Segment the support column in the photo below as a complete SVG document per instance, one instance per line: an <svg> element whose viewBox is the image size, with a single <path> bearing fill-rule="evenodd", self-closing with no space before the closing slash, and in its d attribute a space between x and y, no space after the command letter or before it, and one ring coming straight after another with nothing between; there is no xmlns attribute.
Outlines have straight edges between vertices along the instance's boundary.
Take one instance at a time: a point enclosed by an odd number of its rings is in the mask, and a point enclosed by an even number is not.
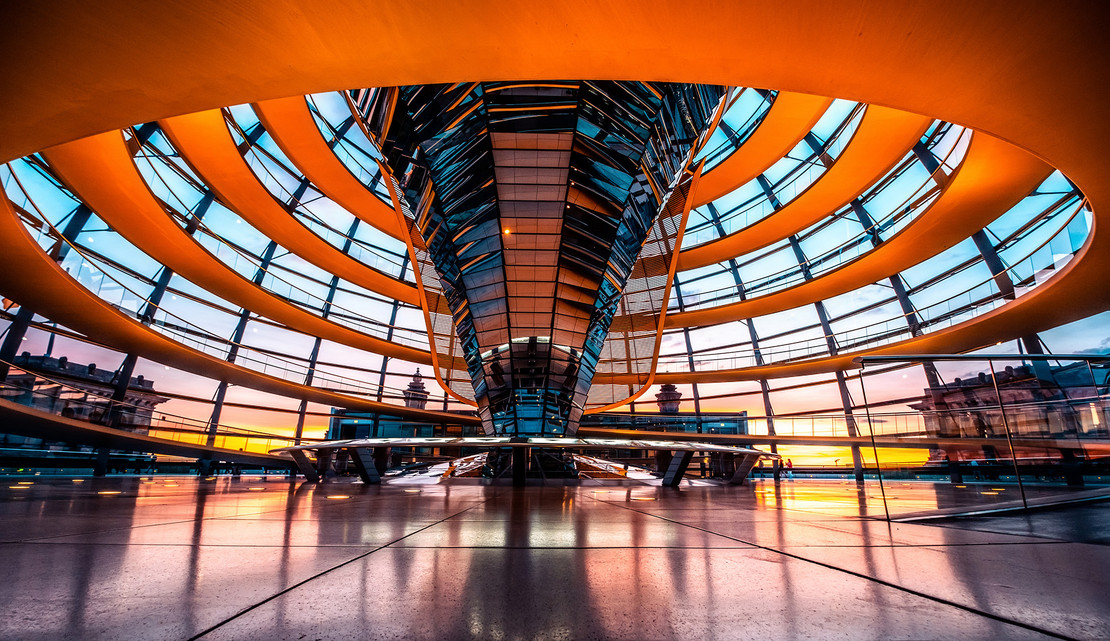
<svg viewBox="0 0 1110 641"><path fill-rule="evenodd" d="M941 436L959 433L952 425L942 390L941 380L934 364L930 361L922 361L922 367L929 385L929 394L937 413L938 431ZM917 337L923 334L922 324L910 297L900 272L889 276L888 281L902 310L912 337ZM873 247L878 247L883 241L871 215L858 198L851 201L850 206L864 230L869 236ZM955 485L962 483L962 475L959 468L959 461L954 458L959 450L946 451L949 457L950 477ZM930 153L924 156L931 159L930 163L922 161L932 174L940 166ZM928 150L914 149L919 158ZM861 372L860 379L864 385ZM944 174L934 174L939 177Z"/></svg>
<svg viewBox="0 0 1110 641"><path fill-rule="evenodd" d="M317 451L316 469L321 478L335 477L334 471L330 468L336 452L334 449L322 449Z"/></svg>
<svg viewBox="0 0 1110 641"><path fill-rule="evenodd" d="M33 310L26 306L21 306L8 328L5 339L0 347L0 382L6 381L10 368L9 363L13 362L34 316Z"/></svg>
<svg viewBox="0 0 1110 641"><path fill-rule="evenodd" d="M526 483L527 474L531 448L529 447L514 447L512 450L512 475L514 487L524 487Z"/></svg>
<svg viewBox="0 0 1110 641"><path fill-rule="evenodd" d="M1080 487L1084 486L1084 482L1081 465L1081 460L1075 455L1078 450L1072 449L1061 449L1063 467L1065 480L1067 485L1073 487Z"/></svg>
<svg viewBox="0 0 1110 641"><path fill-rule="evenodd" d="M835 375L845 417L848 436L853 437L858 435L857 427L853 412L853 405L843 372L838 370ZM818 301L813 304L826 341L829 354L833 356L837 355L839 350L827 313L822 301ZM808 266L808 260L803 251L796 235L790 235L789 240L790 245L801 268L804 278L808 281L812 279L812 274ZM864 481L864 474L860 449L858 445L851 445L855 481L860 482Z"/></svg>
<svg viewBox="0 0 1110 641"><path fill-rule="evenodd" d="M392 455L392 447L377 447L372 450L375 467L379 475L384 475L389 467Z"/></svg>
<svg viewBox="0 0 1110 641"><path fill-rule="evenodd" d="M694 455L693 451L686 450L673 453L661 484L666 487L678 487L684 476Z"/></svg>
<svg viewBox="0 0 1110 641"><path fill-rule="evenodd" d="M34 315L34 310L21 304L20 308L10 325L0 350L0 373L0 382L5 381L10 369L7 363L11 363L17 354ZM69 219L61 232L62 238L55 242L50 251L50 255L55 262L61 263L67 256L70 246L80 234L92 213L90 209L82 204L75 208L69 215Z"/></svg>
<svg viewBox="0 0 1110 641"><path fill-rule="evenodd" d="M691 373L696 371L695 362L689 328L683 326L682 331L685 342L688 364ZM698 424L698 432L701 433L701 426L702 418L701 413L699 392L697 383L691 383L695 416ZM679 312L685 311L685 306L681 290L681 285L679 275L675 274L673 283L674 297L678 305Z"/></svg>
<svg viewBox="0 0 1110 641"><path fill-rule="evenodd" d="M215 400L207 431L206 445L210 446L214 445L217 430L228 385L227 381L221 381L217 389ZM234 364L251 314L250 310L243 308L240 313L238 323L230 339L230 346L226 361ZM260 285L272 260L277 247L276 241L270 241L262 257L262 261L253 280L254 284ZM202 459L200 463L203 471L209 465Z"/></svg>
<svg viewBox="0 0 1110 641"><path fill-rule="evenodd" d="M656 450L655 453L656 471L656 475L660 477L664 476L669 465L671 464L672 454L669 450Z"/></svg>
<svg viewBox="0 0 1110 641"><path fill-rule="evenodd" d="M382 402L384 397L384 388L390 359L389 355L382 355L376 400ZM386 335L386 341L392 341L398 313L401 305L400 301L394 300L392 307ZM374 438L378 437L378 430L380 423L380 414L374 413L369 437ZM401 269L402 278L408 266L408 252L402 256ZM444 398L443 411L447 412L447 397L445 391Z"/></svg>
<svg viewBox="0 0 1110 641"><path fill-rule="evenodd" d="M110 453L108 449L102 447L97 450L94 465L93 473L94 477L102 477L107 476Z"/></svg>
<svg viewBox="0 0 1110 641"><path fill-rule="evenodd" d="M770 389L766 378L759 378L759 382L769 436L775 436L774 412L770 397ZM747 328L753 351L753 355L756 366L761 366L765 364L759 344L759 336L751 318L742 320ZM746 300L746 292L744 284L739 272L739 267L735 259L729 258L728 263L730 272L733 278L739 300ZM706 209L720 237L724 237L726 233L720 218L720 214L712 203L707 203ZM778 452L776 443L771 443L770 452L774 454ZM775 470L779 464L779 458L772 461ZM761 184L766 184L765 179Z"/></svg>
<svg viewBox="0 0 1110 641"><path fill-rule="evenodd" d="M363 483L368 484L381 484L381 476L378 471L373 455L369 452L362 448L346 448L350 459L353 463L358 474Z"/></svg>
<svg viewBox="0 0 1110 641"><path fill-rule="evenodd" d="M289 452L299 470L305 477L308 482L317 482L321 478L303 450L293 450Z"/></svg>
<svg viewBox="0 0 1110 641"><path fill-rule="evenodd" d="M734 459L734 473L727 483L731 485L743 485L750 474L750 473L761 457L761 454L741 454L733 455Z"/></svg>
<svg viewBox="0 0 1110 641"><path fill-rule="evenodd" d="M963 479L960 462L958 458L955 458L949 455L948 466L950 477L950 482L953 484L963 484Z"/></svg>

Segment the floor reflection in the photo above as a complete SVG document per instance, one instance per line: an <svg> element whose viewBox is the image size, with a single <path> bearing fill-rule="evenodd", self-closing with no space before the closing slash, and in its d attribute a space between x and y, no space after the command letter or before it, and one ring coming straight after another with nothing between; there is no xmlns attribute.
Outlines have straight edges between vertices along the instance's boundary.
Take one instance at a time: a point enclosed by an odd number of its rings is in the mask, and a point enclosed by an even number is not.
<svg viewBox="0 0 1110 641"><path fill-rule="evenodd" d="M0 559L10 580L0 583L0 596L18 616L0 622L0 638L39 639L77 638L224 639L372 638L629 639L849 636L867 638L926 636L962 638L1035 637L1038 629L1071 636L1110 636L1110 613L1104 603L1110 554L1077 531L1110 524L1110 516L1085 513L1069 529L1046 517L1017 526L970 527L964 522L931 525L887 522L877 484L850 481L762 480L745 487L559 486L516 488L475 484L365 485L342 480L313 485L276 478L211 479L147 477L96 480L46 479L0 498ZM959 503L964 488L981 496L982 488L910 483L885 485L888 503L915 509Z"/></svg>

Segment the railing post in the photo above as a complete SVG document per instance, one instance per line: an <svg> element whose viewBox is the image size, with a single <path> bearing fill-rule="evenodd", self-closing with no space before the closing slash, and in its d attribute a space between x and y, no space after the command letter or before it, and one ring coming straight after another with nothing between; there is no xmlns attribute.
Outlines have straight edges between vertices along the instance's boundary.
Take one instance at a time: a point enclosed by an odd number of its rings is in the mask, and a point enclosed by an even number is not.
<svg viewBox="0 0 1110 641"><path fill-rule="evenodd" d="M1019 468L1015 449L1006 411L1003 402L995 373L995 365L993 360L988 359L988 364L991 374L991 379L996 395L1002 418L1008 444L1011 455L1011 458L1024 509L1028 509L1028 504Z"/></svg>
<svg viewBox="0 0 1110 641"><path fill-rule="evenodd" d="M876 469L876 473L879 484L886 520L890 522L891 518L890 513L886 498L879 457L874 432L874 424L870 412L870 404L867 398L866 385L864 376L865 368L865 364L862 360L860 363L860 384L863 395L865 414L867 416L869 433L875 458ZM856 481L860 484L864 481Z"/></svg>

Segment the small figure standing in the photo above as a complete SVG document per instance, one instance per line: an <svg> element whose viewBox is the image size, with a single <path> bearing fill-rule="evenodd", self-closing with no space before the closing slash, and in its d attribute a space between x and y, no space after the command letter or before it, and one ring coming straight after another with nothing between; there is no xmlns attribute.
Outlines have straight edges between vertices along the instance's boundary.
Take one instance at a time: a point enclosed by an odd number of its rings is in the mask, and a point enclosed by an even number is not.
<svg viewBox="0 0 1110 641"><path fill-rule="evenodd" d="M793 480L793 469L792 471L793 465L791 459L787 459L785 465L787 472L787 480Z"/></svg>

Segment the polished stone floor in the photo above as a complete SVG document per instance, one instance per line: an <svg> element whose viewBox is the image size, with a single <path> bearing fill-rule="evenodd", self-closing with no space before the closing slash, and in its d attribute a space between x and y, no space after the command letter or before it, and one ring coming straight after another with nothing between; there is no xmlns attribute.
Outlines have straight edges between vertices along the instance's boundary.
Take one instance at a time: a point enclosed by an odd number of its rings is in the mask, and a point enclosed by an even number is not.
<svg viewBox="0 0 1110 641"><path fill-rule="evenodd" d="M643 484L527 487L397 482L372 487L346 480L314 485L257 477L202 479L171 477L86 479L4 477L0 490L0 600L5 607L0 639L290 639L630 639L951 639L1110 638L1110 502L1011 516L957 518L925 523L889 523L875 507L872 490L837 481L757 482L748 488L693 484L674 490ZM923 482L898 488L905 500L928 502L935 486Z"/></svg>

